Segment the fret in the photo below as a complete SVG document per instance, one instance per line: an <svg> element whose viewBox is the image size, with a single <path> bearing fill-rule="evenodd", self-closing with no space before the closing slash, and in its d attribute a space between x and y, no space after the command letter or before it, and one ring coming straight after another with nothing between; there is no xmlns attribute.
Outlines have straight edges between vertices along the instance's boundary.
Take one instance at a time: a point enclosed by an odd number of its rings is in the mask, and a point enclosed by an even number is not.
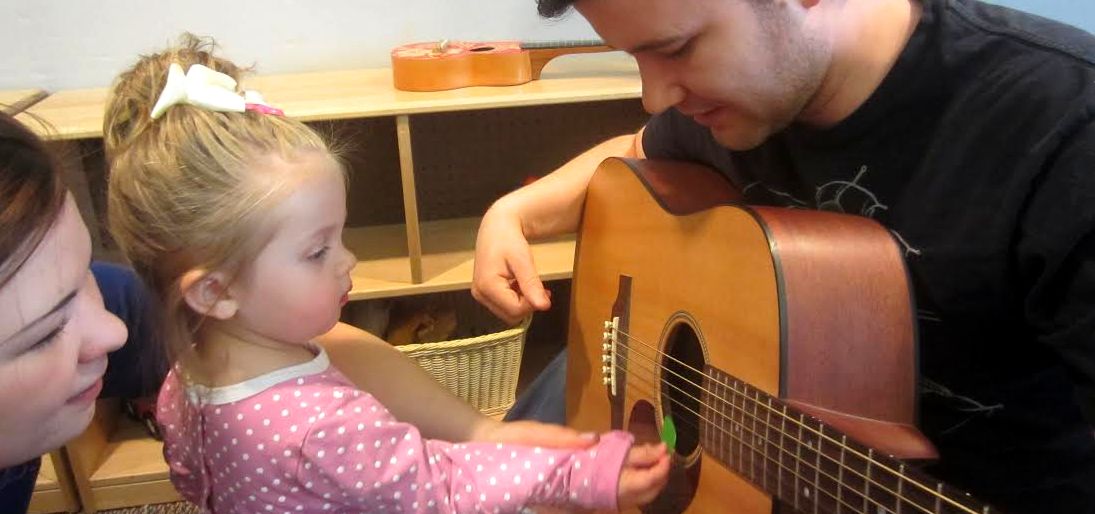
<svg viewBox="0 0 1095 514"><path fill-rule="evenodd" d="M821 492L819 481L821 474L821 460L822 452L821 448L822 438L824 434L822 426L818 425L816 432L817 438L813 441L816 446L812 446L815 454L815 463L813 468L814 472L813 477L814 501L813 513L817 514L819 508L820 502L824 496Z"/></svg>
<svg viewBox="0 0 1095 514"><path fill-rule="evenodd" d="M846 464L845 458L846 454L846 445L847 441L846 436L842 435L839 450L838 466L836 482L837 495L836 500L837 506L836 511L837 513L841 512L844 501L844 495L843 495L845 475L844 471Z"/></svg>
<svg viewBox="0 0 1095 514"><path fill-rule="evenodd" d="M900 478L896 470L899 469L899 462L888 460L884 456L880 457L870 449L867 454L870 459L868 463L867 474L869 481L865 489L865 511L881 514L896 514L898 482Z"/></svg>
<svg viewBox="0 0 1095 514"><path fill-rule="evenodd" d="M942 500L943 484L938 481L935 489L936 491L934 514L942 514Z"/></svg>
<svg viewBox="0 0 1095 514"><path fill-rule="evenodd" d="M783 464L784 460L784 456L787 452L785 448L787 409L785 405L781 407L780 422L779 439L777 451L777 483L776 490L779 496L783 496L783 485L784 469L790 469L790 466L785 467Z"/></svg>
<svg viewBox="0 0 1095 514"><path fill-rule="evenodd" d="M804 423L804 416L800 414L800 419L797 442L795 446L795 454L794 493L792 496L794 500L794 506L796 511L801 510L799 499L799 494L803 486L799 483L802 476L801 471Z"/></svg>
<svg viewBox="0 0 1095 514"><path fill-rule="evenodd" d="M744 441L742 427L744 421L743 414L743 405L739 406L740 397L738 390L739 381L734 380L733 385L732 402L734 409L735 422L733 426L733 432L730 434L736 439L737 447L737 452L736 456L738 460L737 469L739 473L742 473L744 468Z"/></svg>
<svg viewBox="0 0 1095 514"><path fill-rule="evenodd" d="M873 479L872 474L872 465L874 457L873 449L868 449L866 470L865 475L862 512L869 512L869 504L871 491L870 489L871 483Z"/></svg>
<svg viewBox="0 0 1095 514"><path fill-rule="evenodd" d="M701 384L701 396L700 415L697 421L700 428L700 446L702 450L718 458L717 449L714 444L715 440L715 435L718 430L719 414L715 409L715 405L712 400L717 396L717 391L713 390L713 385L709 378L705 378Z"/></svg>
<svg viewBox="0 0 1095 514"><path fill-rule="evenodd" d="M867 450L851 441L842 435L839 443L840 449L838 460L841 470L838 480L840 484L839 497L843 508L856 512L864 512L855 510L856 506L861 504L867 506L870 500L863 492L867 484L866 471L870 463L865 454Z"/></svg>
<svg viewBox="0 0 1095 514"><path fill-rule="evenodd" d="M905 464L900 464L898 468L897 482L895 500L895 514L903 514L903 499L905 476Z"/></svg>
<svg viewBox="0 0 1095 514"><path fill-rule="evenodd" d="M771 491L773 486L769 484L770 475L768 469L769 459L769 448L773 443L773 436L771 432L772 425L771 422L771 416L772 410L771 397L766 397L765 419L764 423L765 431L762 460L763 464L762 472L763 480L763 488L767 491ZM778 477L779 470L777 466L776 472ZM758 394L758 404L759 402L759 392ZM778 488L776 492L778 495Z"/></svg>
<svg viewBox="0 0 1095 514"><path fill-rule="evenodd" d="M752 413L749 418L751 429L749 436L751 442L749 455L750 459L749 473L754 483L758 482L756 474L758 466L757 465L758 445L763 444L763 441L757 429L757 401L753 400L748 402L752 408ZM747 391L743 398L743 402L749 400ZM763 474L760 479L763 480Z"/></svg>
<svg viewBox="0 0 1095 514"><path fill-rule="evenodd" d="M723 382L716 380L716 388L719 405L720 416L719 417L719 429L716 435L718 452L719 457L724 463L729 462L729 450L726 439L728 430L733 429L727 426L729 417L732 413L727 411L727 405L725 399L726 390Z"/></svg>
<svg viewBox="0 0 1095 514"><path fill-rule="evenodd" d="M841 505L839 499L841 484L838 478L841 472L840 461L838 457L840 449L826 436L825 426L819 423L816 429L817 433L814 443L817 451L815 462L816 473L815 486L817 493L818 510L822 512L840 512Z"/></svg>

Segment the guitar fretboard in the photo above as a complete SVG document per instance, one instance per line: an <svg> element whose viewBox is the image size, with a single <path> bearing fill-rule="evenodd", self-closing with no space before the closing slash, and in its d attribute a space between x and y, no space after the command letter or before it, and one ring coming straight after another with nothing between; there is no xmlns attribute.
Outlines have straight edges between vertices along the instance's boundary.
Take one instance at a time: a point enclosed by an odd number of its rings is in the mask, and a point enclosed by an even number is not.
<svg viewBox="0 0 1095 514"><path fill-rule="evenodd" d="M541 49L566 48L604 46L606 44L601 40L550 40L548 41L522 41L520 44L523 49Z"/></svg>
<svg viewBox="0 0 1095 514"><path fill-rule="evenodd" d="M700 442L707 453L772 496L801 512L813 513L928 514L990 514L989 508L889 456L878 454L810 416L795 411L777 399L717 369L708 366L699 409Z"/></svg>

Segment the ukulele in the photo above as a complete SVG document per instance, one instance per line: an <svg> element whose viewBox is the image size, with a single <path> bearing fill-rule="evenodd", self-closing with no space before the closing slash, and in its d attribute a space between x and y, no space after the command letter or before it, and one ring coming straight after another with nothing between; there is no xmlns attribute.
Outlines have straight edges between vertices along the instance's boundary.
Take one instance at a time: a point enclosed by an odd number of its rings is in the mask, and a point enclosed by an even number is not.
<svg viewBox="0 0 1095 514"><path fill-rule="evenodd" d="M474 86L504 86L521 84L538 79L544 66L552 59L561 55L612 51L613 49L598 41L528 42L505 41L493 42L464 42L444 40L440 42L415 43L396 47L391 53L394 88L406 91L435 91Z"/></svg>
<svg viewBox="0 0 1095 514"><path fill-rule="evenodd" d="M672 464L668 486L643 512L768 513L780 504L779 512L893 514L984 514L995 511L967 495L929 477L905 462L937 458L936 450L916 428L918 365L914 307L902 253L889 231L868 218L819 211L742 205L740 196L718 173L696 164L612 158L602 162L589 183L578 234L569 323L566 404L568 424L583 431L628 430L640 441L671 443Z"/></svg>

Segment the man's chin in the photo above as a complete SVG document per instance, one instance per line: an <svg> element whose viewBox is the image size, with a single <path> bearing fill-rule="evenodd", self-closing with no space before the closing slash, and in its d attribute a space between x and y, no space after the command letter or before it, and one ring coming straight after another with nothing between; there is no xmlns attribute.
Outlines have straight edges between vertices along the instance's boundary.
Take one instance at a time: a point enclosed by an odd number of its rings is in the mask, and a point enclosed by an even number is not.
<svg viewBox="0 0 1095 514"><path fill-rule="evenodd" d="M751 127L743 129L739 127L731 128L717 126L708 128L714 139L722 146L733 151L746 151L754 149L764 143L770 135L768 132L755 127Z"/></svg>

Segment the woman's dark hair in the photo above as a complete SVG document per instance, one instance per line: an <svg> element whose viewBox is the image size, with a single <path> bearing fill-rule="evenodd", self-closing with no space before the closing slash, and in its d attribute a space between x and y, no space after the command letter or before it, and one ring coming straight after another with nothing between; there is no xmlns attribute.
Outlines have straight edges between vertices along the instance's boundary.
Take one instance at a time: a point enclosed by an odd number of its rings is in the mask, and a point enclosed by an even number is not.
<svg viewBox="0 0 1095 514"><path fill-rule="evenodd" d="M0 287L4 286L19 270L38 246L58 217L64 204L67 189L63 183L58 162L42 140L28 128L8 114L0 113Z"/></svg>

